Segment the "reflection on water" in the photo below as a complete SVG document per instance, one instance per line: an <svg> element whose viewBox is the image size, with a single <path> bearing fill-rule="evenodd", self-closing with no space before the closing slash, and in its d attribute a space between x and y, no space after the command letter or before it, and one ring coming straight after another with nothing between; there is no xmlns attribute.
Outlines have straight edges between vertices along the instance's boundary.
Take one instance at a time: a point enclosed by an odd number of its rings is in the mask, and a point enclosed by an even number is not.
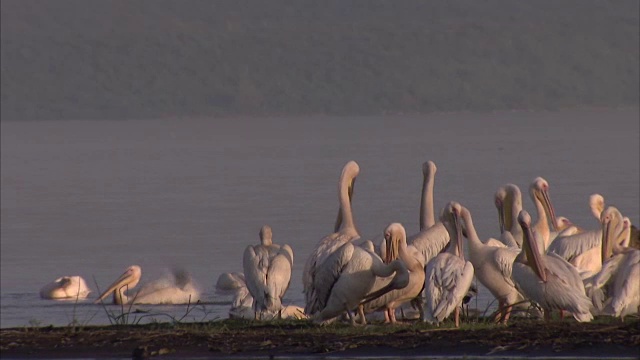
<svg viewBox="0 0 640 360"><path fill-rule="evenodd" d="M356 225L363 237L374 238L391 222L402 222L410 234L417 231L422 179L421 164L431 158L437 165L435 200L437 211L453 199L469 208L481 239L498 235L498 223L492 197L499 185L511 182L519 185L526 196L529 183L538 175L548 179L556 213L587 229L599 226L588 209L588 196L597 191L637 224L639 211L639 128L638 109L548 112L519 112L339 118L189 119L122 121L1 122L1 327L78 323L109 324L104 307L89 303L98 295L97 285L103 289L133 263L142 266L142 283L157 279L170 267L181 266L189 270L203 291L204 309L194 309L185 320L225 318L230 299L213 294L213 287L220 272L241 271L242 253L247 244L257 244L260 227L266 223L272 226L275 243L289 243L294 251L294 272L285 303L303 305L301 274L304 262L317 241L332 230L337 210L337 181L343 165L349 160L356 160L362 168L355 187L354 210ZM40 300L39 287L63 275L82 275L94 291L87 301L78 303ZM158 307L134 306L180 317L185 313L184 305ZM476 307L484 312L493 298L481 287ZM164 321L167 317L145 317L142 321ZM531 200L524 198L524 207L532 211Z"/></svg>

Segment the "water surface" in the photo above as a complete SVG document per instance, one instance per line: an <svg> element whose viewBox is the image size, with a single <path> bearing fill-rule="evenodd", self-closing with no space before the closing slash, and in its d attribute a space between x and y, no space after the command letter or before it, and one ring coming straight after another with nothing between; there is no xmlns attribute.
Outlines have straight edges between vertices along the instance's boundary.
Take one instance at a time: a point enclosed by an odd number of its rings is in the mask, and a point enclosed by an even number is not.
<svg viewBox="0 0 640 360"><path fill-rule="evenodd" d="M289 243L295 251L292 281L285 302L302 306L302 268L316 241L331 232L338 208L337 183L343 164L354 159L361 165L353 202L356 224L363 237L378 236L390 222L403 222L409 234L417 232L422 179L421 164L428 159L437 163L435 201L437 212L449 201L457 200L470 209L480 237L498 236L498 221L492 198L497 187L509 182L519 185L526 197L530 182L539 175L548 180L556 213L587 229L598 227L588 208L588 196L597 191L637 225L639 218L640 161L638 108L543 112L459 113L408 116L198 119L181 118L128 121L77 121L1 122L1 327L40 325L66 325L74 320L89 324L109 324L105 311L100 305L39 299L39 287L63 275L82 275L94 289L107 286L131 264L143 267L143 282L161 277L171 266L184 266L202 287L206 304L191 311L185 321L226 317L230 299L215 295L212 289L220 272L241 271L244 247L257 243L260 226L270 224L277 243ZM186 313L186 306L133 307L179 317ZM481 289L476 306L483 311L493 299L485 289ZM528 195L524 200L525 209L535 211ZM109 310L117 313L122 308L110 305ZM159 314L157 322L168 318Z"/></svg>

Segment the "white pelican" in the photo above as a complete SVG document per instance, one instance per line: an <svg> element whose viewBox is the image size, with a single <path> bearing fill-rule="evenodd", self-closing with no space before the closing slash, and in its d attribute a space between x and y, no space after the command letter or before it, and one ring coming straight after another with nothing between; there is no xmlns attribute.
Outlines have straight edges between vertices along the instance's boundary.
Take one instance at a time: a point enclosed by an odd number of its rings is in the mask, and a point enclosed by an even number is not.
<svg viewBox="0 0 640 360"><path fill-rule="evenodd" d="M230 273L224 273L220 274L217 280L215 287L216 291L224 294L232 293L238 289L246 286L245 278L243 273L237 272L232 272Z"/></svg>
<svg viewBox="0 0 640 360"><path fill-rule="evenodd" d="M339 197L340 209L336 226L340 226L338 230L320 240L305 263L303 275L303 282L306 305L305 306L305 314L312 315L324 308L324 301L327 299L318 299L318 292L326 293L329 289L325 288L319 289L318 286L322 287L331 285L317 281L316 276L317 272L323 267L325 262L329 256L344 244L360 238L359 234L355 227L350 200L355 180L359 172L359 165L354 161L350 161L344 167L339 182L338 193Z"/></svg>
<svg viewBox="0 0 640 360"><path fill-rule="evenodd" d="M53 299L57 300L66 299L85 299L91 291L82 277L78 276L63 276L50 283L43 286L40 290L40 296L44 299Z"/></svg>
<svg viewBox="0 0 640 360"><path fill-rule="evenodd" d="M419 259L419 257L415 249L411 253L406 244L406 232L403 226L398 223L392 223L384 230L384 236L386 243L387 253L387 259L383 259L385 263L390 263L394 260L399 259L404 262L409 272L409 282L407 286L401 289L396 289L389 292L366 303L363 308L364 313L367 313L378 310L384 310L385 316L385 322L396 323L395 309L404 303L408 302L421 294L425 283L425 274L424 265ZM377 278L376 282L373 289L375 291L386 286L389 282L390 278Z"/></svg>
<svg viewBox="0 0 640 360"><path fill-rule="evenodd" d="M454 207L454 203L449 203L443 212L441 220L449 232L451 240L446 252L440 253L427 264L425 291L426 295L425 308L425 316L427 321L439 324L455 309L455 326L459 328L459 318L460 306L464 297L468 293L474 274L473 266L470 261L465 261L462 241L462 229L459 219L459 208Z"/></svg>
<svg viewBox="0 0 640 360"><path fill-rule="evenodd" d="M473 266L476 278L487 288L498 301L499 318L505 325L510 316L512 306L517 303L523 301L524 297L517 291L511 278L513 263L520 252L519 247L504 247L487 245L480 240L474 227L471 215L468 209L455 202L454 205L458 210L467 230L467 238L469 246L469 259Z"/></svg>
<svg viewBox="0 0 640 360"><path fill-rule="evenodd" d="M271 313L275 313L281 310L282 306L282 299L290 284L293 261L293 252L290 246L286 244L281 247L276 247L272 242L272 232L270 227L265 225L260 232L261 244L254 246L247 246L244 253L243 260L243 266L246 285L254 300L253 304L256 314Z"/></svg>
<svg viewBox="0 0 640 360"><path fill-rule="evenodd" d="M619 210L610 206L602 215L604 227L602 245L602 253L603 265L601 271L591 279L592 287L590 291L594 306L604 314L623 318L628 314L640 313L640 250L619 244L616 238L617 234L611 225L613 216L609 216ZM625 218L623 225L625 237L630 238L631 226L629 219Z"/></svg>
<svg viewBox="0 0 640 360"><path fill-rule="evenodd" d="M389 264L384 264L380 257L376 254L352 243L347 242L327 258L322 267L318 268L315 276L318 311L312 316L314 321L322 323L330 322L338 316L347 311L353 325L355 321L351 311L363 304L396 289L404 288L409 282L409 271L401 260L396 260ZM390 277L395 271L395 275L387 286L375 292L371 292L377 277Z"/></svg>
<svg viewBox="0 0 640 360"><path fill-rule="evenodd" d="M529 190L531 198L536 208L538 218L535 224L532 225L536 234L541 237L545 251L548 247L552 239L551 236L551 230L549 227L549 222L553 225L553 230L557 232L557 221L554 209L549 196L549 185L547 181L541 177L537 177L531 184ZM517 237L515 241L519 241Z"/></svg>
<svg viewBox="0 0 640 360"><path fill-rule="evenodd" d="M180 304L195 303L200 300L200 292L193 284L190 276L187 272L180 270L176 270L171 274L173 279L160 279L147 284L139 290L132 290L138 284L142 274L140 266L132 265L97 298L96 303L100 302L109 295L113 294L113 304ZM127 291L129 295L125 294Z"/></svg>
<svg viewBox="0 0 640 360"><path fill-rule="evenodd" d="M554 254L545 254L542 250L542 239L533 231L529 214L524 209L518 217L518 221L522 227L524 232L523 245L523 250L513 263L512 276L517 289L527 298L538 303L544 310L546 320L550 320L550 310L555 309L570 311L576 320L581 322L590 321L593 317L589 310L591 302L586 295L583 283L576 269L562 258Z"/></svg>
<svg viewBox="0 0 640 360"><path fill-rule="evenodd" d="M569 262L577 268L583 280L599 272L602 267L602 237L605 226L616 233L612 236L612 241L618 243L623 240L622 246L626 246L630 239L628 235L626 238L623 228L623 217L617 209L609 210L609 208L601 213L601 227L597 229L560 237L556 238L551 244L547 250L548 253L555 253Z"/></svg>

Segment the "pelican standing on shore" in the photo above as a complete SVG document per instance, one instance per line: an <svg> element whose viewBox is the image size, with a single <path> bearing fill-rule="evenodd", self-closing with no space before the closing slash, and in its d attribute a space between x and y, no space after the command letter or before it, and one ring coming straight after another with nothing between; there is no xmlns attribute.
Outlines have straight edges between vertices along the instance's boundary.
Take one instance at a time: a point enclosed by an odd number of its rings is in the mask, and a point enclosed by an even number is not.
<svg viewBox="0 0 640 360"><path fill-rule="evenodd" d="M397 322L395 313L397 307L420 296L425 283L425 274L424 265L420 260L416 250L412 248L412 252L407 246L406 239L406 232L403 226L398 223L392 223L384 230L384 235L387 251L386 250L387 258L382 260L387 264L397 259L403 261L409 272L409 282L407 286L401 289L395 289L366 303L363 309L364 313L367 313L378 310L384 310L386 323L393 323ZM390 279L386 278L377 278L372 291L375 291L387 285Z"/></svg>
<svg viewBox="0 0 640 360"><path fill-rule="evenodd" d="M459 209L460 215L467 231L467 237L469 248L469 259L473 266L476 278L485 286L498 301L498 316L496 320L506 324L510 316L512 306L517 303L524 300L524 297L517 291L511 278L513 263L520 252L519 247L494 246L488 245L482 242L478 236L469 210L455 202L454 207Z"/></svg>
<svg viewBox="0 0 640 360"><path fill-rule="evenodd" d="M449 203L445 209L441 220L445 225L450 235L451 240L446 252L439 254L426 265L426 280L425 291L426 295L425 308L425 317L428 322L439 324L455 310L455 326L459 327L460 308L463 298L469 290L474 274L474 269L472 264L464 259L462 232L459 216L460 208L455 206L455 203Z"/></svg>
<svg viewBox="0 0 640 360"><path fill-rule="evenodd" d="M254 299L253 304L255 312L256 318L261 318L260 314L267 313L275 314L282 309L282 299L290 284L293 261L293 252L290 246L286 244L280 247L272 243L272 231L270 227L266 225L262 227L260 232L261 244L254 246L249 245L245 250L243 258L243 266L246 284L249 291Z"/></svg>
<svg viewBox="0 0 640 360"><path fill-rule="evenodd" d="M353 191L355 180L359 173L359 165L354 161L350 161L344 167L338 185L338 195L340 206L338 217L336 223L337 231L321 239L318 243L305 263L303 274L303 283L305 298L305 313L310 316L325 308L327 297L318 296L318 292L326 294L330 291L331 283L323 282L327 279L319 278L316 275L322 268L327 260L335 251L351 241L359 239L360 236L355 226L350 201Z"/></svg>
<svg viewBox="0 0 640 360"><path fill-rule="evenodd" d="M610 207L602 213L603 230L602 253L603 265L601 271L593 277L591 295L594 306L604 314L623 318L628 314L640 313L640 250L626 246L621 245L615 237L617 232L611 224L613 218L617 217L618 209ZM623 222L623 235L629 239L631 230L631 223L627 217Z"/></svg>
<svg viewBox="0 0 640 360"><path fill-rule="evenodd" d="M554 309L570 311L576 320L583 322L591 321L593 317L590 311L591 303L585 292L583 283L576 269L562 258L554 254L545 254L542 249L543 241L532 229L530 216L524 209L517 218L523 230L523 249L514 262L512 272L512 277L517 289L527 298L538 303L544 310L546 320L550 320L550 312Z"/></svg>

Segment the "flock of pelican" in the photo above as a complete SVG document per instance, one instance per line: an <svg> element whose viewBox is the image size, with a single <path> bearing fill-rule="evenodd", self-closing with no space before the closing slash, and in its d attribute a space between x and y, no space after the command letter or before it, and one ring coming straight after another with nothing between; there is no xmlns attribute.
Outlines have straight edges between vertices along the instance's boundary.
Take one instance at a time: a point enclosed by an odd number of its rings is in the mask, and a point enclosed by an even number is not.
<svg viewBox="0 0 640 360"><path fill-rule="evenodd" d="M590 197L589 205L600 226L590 230L580 228L564 217L556 217L549 195L549 183L539 176L529 186L529 194L535 207L535 220L523 207L519 186L510 183L500 187L494 197L498 212L499 236L482 240L475 230L470 210L454 200L445 205L437 222L433 204L434 181L437 168L432 161L424 162L419 232L408 236L402 224L393 223L386 226L380 240L362 238L355 225L352 206L354 184L360 168L354 160L343 167L338 186L339 212L332 232L321 238L305 262L302 278L305 306L285 305L283 300L291 281L294 256L292 246L275 244L271 228L266 225L260 229L260 244L246 246L243 257L243 273L222 273L218 279L215 290L220 294L231 294L233 298L229 316L265 320L277 318L305 318L323 324L343 319L355 324L366 324L371 313L383 313L385 322L396 323L396 309L410 305L417 309L423 321L439 325L453 313L455 326L459 327L461 303L472 287L474 277L488 289L498 302L495 321L506 324L514 308L537 306L548 321L553 310L570 314L579 322L592 321L594 314L621 317L640 312L640 250L630 247L631 221L613 206L605 207L604 198L596 193ZM137 291L133 290L141 278L141 267L133 265L97 297L97 303L112 295L113 304L193 303L199 300L200 294L185 271L174 271L173 279L148 283ZM60 278L42 288L40 294L45 299L86 298L90 291L81 277L74 276Z"/></svg>

